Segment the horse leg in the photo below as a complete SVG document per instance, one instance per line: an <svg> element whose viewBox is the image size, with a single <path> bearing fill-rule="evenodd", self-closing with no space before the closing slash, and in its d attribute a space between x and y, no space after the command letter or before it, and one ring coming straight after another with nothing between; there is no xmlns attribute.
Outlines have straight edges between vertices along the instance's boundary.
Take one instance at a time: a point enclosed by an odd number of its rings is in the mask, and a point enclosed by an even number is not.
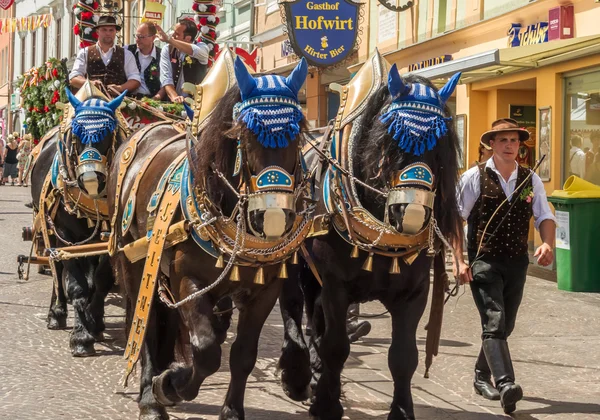
<svg viewBox="0 0 600 420"><path fill-rule="evenodd" d="M253 292L257 295L252 296L247 304L240 309L237 331L237 336L231 348L230 357L230 366L231 378L225 401L218 420L243 420L245 417L243 405L247 380L255 365L257 357L259 336L263 326L267 318L276 302L281 290L282 279L273 279L268 284L258 291Z"/></svg>
<svg viewBox="0 0 600 420"><path fill-rule="evenodd" d="M57 280L56 281L57 284L52 286L52 294L50 306L47 318L47 328L53 330L64 329L67 325L67 301L62 280L63 265L60 262L55 263Z"/></svg>
<svg viewBox="0 0 600 420"><path fill-rule="evenodd" d="M198 394L201 385L206 378L220 369L221 357L221 348L213 327L216 320L213 310L214 304L207 296L203 296L180 307L180 316L185 326L189 331L192 354L192 366L174 366L153 379L153 393L155 398L164 405L169 405L184 400L189 401L194 399ZM187 288L189 292L185 294L182 298L192 293L198 288L191 284ZM191 282L190 278L184 278L183 282Z"/></svg>
<svg viewBox="0 0 600 420"><path fill-rule="evenodd" d="M63 275L65 276L65 282L69 299L74 309L74 323L70 338L70 346L73 357L85 357L95 355L94 344L95 340L88 327L89 322L87 317L91 283L87 278L94 274L89 265L90 261L84 260L79 262L76 260L63 261L64 267Z"/></svg>
<svg viewBox="0 0 600 420"><path fill-rule="evenodd" d="M288 397L296 401L304 401L310 397L310 382L312 377L309 354L302 332L302 322L304 299L297 275L298 268L291 268L289 272L289 278L284 280L279 300L284 329L284 341L282 347L282 352L277 366L281 371L281 385L283 390Z"/></svg>
<svg viewBox="0 0 600 420"><path fill-rule="evenodd" d="M321 300L321 287L308 267L303 273L301 283L305 300L307 320L307 328L311 328L311 335L308 342L309 353L312 376L310 385L313 396L315 395L318 381L322 372L322 363L319 354L319 348L325 329L325 322Z"/></svg>
<svg viewBox="0 0 600 420"><path fill-rule="evenodd" d="M91 321L90 326L90 332L94 337L96 341L103 341L103 332L105 328L104 320L105 300L112 287L114 280L111 270L109 257L101 257L94 274L94 289L88 309L89 315Z"/></svg>
<svg viewBox="0 0 600 420"><path fill-rule="evenodd" d="M315 398L309 412L313 417L323 420L338 420L342 418L343 408L340 401L341 387L340 377L345 362L350 352L350 344L346 329L346 316L349 304L348 299L342 284L334 284L333 278L329 283L325 278L321 296L321 302L324 316L325 326L324 332L317 347L322 364L322 372L318 381ZM318 320L313 318L313 324Z"/></svg>
<svg viewBox="0 0 600 420"><path fill-rule="evenodd" d="M392 342L388 352L388 365L394 381L394 395L388 420L415 420L411 386L411 381L418 364L418 351L416 341L416 329L426 306L429 286L428 271L427 278L421 282L422 286L414 293L409 296L398 299L390 304L386 305L392 317Z"/></svg>

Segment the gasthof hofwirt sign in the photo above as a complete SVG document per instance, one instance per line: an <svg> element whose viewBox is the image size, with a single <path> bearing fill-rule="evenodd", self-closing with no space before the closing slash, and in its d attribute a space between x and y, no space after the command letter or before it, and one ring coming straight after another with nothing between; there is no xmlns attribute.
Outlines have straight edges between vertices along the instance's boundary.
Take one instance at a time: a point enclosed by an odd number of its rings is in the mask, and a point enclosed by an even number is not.
<svg viewBox="0 0 600 420"><path fill-rule="evenodd" d="M319 67L327 67L342 61L354 50L358 32L359 9L362 4L347 0L332 1L310 0L280 1L284 8L288 34L292 47L297 55L305 57L311 65Z"/></svg>

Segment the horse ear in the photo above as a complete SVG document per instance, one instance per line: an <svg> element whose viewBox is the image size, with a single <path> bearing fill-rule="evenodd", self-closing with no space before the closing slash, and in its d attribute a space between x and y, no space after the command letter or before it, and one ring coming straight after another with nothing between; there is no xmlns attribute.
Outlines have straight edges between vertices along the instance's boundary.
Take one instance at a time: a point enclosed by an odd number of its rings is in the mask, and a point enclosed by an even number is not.
<svg viewBox="0 0 600 420"><path fill-rule="evenodd" d="M119 108L124 99L124 98L128 91L126 90L125 90L116 98L107 104L108 107L114 111Z"/></svg>
<svg viewBox="0 0 600 420"><path fill-rule="evenodd" d="M440 89L438 93L444 104L445 104L450 97L454 91L459 81L461 76L461 72L457 72L454 76L453 75L443 88Z"/></svg>
<svg viewBox="0 0 600 420"><path fill-rule="evenodd" d="M256 81L248 71L245 65L238 55L235 61L234 67L236 79L241 92L242 100L245 100L256 87Z"/></svg>
<svg viewBox="0 0 600 420"><path fill-rule="evenodd" d="M388 89L393 99L395 99L403 94L407 88L402 79L397 68L396 64L393 64L389 71L388 80Z"/></svg>
<svg viewBox="0 0 600 420"><path fill-rule="evenodd" d="M190 121L193 121L194 113L193 109L184 101L183 104L186 114Z"/></svg>
<svg viewBox="0 0 600 420"><path fill-rule="evenodd" d="M65 87L65 92L66 90L67 97L70 103L73 107L73 108L77 109L77 108L81 103L72 93L68 87Z"/></svg>
<svg viewBox="0 0 600 420"><path fill-rule="evenodd" d="M308 72L308 67L306 59L303 56L301 60L298 64L286 79L286 84L296 95L304 83L306 79Z"/></svg>

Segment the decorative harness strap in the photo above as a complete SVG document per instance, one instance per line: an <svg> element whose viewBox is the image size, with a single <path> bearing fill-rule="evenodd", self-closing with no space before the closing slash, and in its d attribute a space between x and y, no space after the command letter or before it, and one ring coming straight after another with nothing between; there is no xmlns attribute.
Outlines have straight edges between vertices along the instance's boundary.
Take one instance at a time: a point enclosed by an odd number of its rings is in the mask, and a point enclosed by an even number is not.
<svg viewBox="0 0 600 420"><path fill-rule="evenodd" d="M45 248L51 248L50 235L47 218L46 220L47 212L51 211L53 207L57 209L56 202L56 198L53 193L54 189L52 189L52 171L49 171L44 181L40 197L38 214L41 215L41 230ZM49 257L49 265L51 269L53 280L53 285L56 293L58 294L58 284L59 280L58 278L54 260Z"/></svg>
<svg viewBox="0 0 600 420"><path fill-rule="evenodd" d="M149 131L155 127L162 125L170 124L170 121L159 121L146 126L134 134L134 136L130 139L123 152L121 158L117 180L113 214L110 224L110 234L108 246L109 254L110 256L114 256L117 251L116 230L116 222L124 178L133 159L136 154L138 144L145 136ZM158 153L163 148L164 142L149 156L150 157Z"/></svg>

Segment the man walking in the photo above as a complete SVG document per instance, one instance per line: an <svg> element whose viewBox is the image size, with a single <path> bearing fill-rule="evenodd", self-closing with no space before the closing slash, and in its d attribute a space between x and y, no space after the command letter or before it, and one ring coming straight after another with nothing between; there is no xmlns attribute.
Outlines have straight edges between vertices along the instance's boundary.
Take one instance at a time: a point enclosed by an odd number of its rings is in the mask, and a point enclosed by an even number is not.
<svg viewBox="0 0 600 420"><path fill-rule="evenodd" d="M519 127L517 122L511 119L499 119L492 124L492 129L482 135L481 142L493 148L493 156L486 161L466 171L461 178L458 192L461 215L468 223L467 242L469 265L463 260L461 240L454 244L458 255L458 264L455 268L461 283L470 283L472 294L481 319L482 329L482 346L476 362L474 386L477 393L489 399L500 399L504 412L508 414L516 410L516 403L523 398L523 390L516 383L507 340L514 328L517 314L521 301L529 263L528 252L529 225L532 215L543 242L534 253L539 265L546 266L552 263L555 232L555 219L549 207L542 181L537 174L517 164L516 159L520 143L529 139L529 133ZM490 382L493 376L495 386Z"/></svg>

